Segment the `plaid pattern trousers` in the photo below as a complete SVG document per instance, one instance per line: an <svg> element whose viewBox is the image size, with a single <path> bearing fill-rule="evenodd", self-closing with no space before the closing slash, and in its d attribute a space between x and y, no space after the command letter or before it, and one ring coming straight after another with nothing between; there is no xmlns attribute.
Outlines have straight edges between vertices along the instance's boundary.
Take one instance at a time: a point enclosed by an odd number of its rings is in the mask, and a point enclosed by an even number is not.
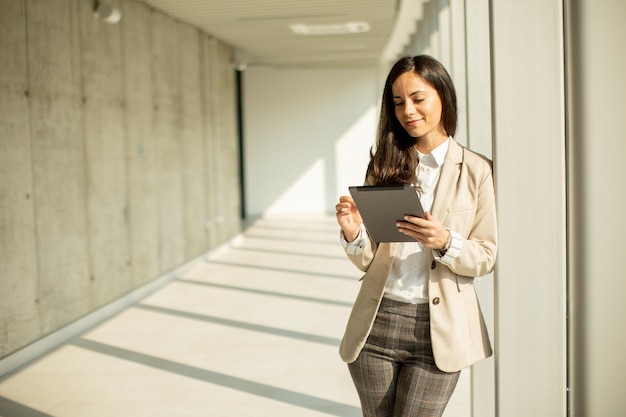
<svg viewBox="0 0 626 417"><path fill-rule="evenodd" d="M434 361L431 345L428 304L408 304L383 298L372 329L364 347L355 361L347 365L359 396L364 417L440 417L444 410L457 384L460 372L447 373L438 369Z"/></svg>

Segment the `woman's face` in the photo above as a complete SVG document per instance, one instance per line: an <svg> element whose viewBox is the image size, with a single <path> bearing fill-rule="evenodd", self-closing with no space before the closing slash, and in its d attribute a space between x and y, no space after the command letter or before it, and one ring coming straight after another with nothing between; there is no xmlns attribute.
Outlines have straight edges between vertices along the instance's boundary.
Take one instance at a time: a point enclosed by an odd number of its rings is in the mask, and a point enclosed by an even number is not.
<svg viewBox="0 0 626 417"><path fill-rule="evenodd" d="M433 87L414 72L410 71L402 74L392 83L392 92L396 117L400 123L411 137L430 139L434 139L438 141L448 137L441 123L442 107L442 103L438 93Z"/></svg>

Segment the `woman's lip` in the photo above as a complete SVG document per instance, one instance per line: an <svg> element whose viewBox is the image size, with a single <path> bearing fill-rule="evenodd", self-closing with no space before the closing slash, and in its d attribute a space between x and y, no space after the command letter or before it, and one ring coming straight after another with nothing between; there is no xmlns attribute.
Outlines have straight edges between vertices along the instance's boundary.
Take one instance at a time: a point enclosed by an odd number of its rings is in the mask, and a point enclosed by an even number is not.
<svg viewBox="0 0 626 417"><path fill-rule="evenodd" d="M410 120L406 122L407 124L408 125L413 126L419 122L419 120Z"/></svg>

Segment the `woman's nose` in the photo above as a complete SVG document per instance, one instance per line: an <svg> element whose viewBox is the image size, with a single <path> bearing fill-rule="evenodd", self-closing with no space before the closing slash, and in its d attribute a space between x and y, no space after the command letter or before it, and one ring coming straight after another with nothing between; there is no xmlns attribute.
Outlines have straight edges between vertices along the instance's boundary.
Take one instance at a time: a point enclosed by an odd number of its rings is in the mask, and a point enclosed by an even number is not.
<svg viewBox="0 0 626 417"><path fill-rule="evenodd" d="M410 114L414 114L416 111L415 106L412 100L407 100L405 103L404 110L405 114L410 115Z"/></svg>

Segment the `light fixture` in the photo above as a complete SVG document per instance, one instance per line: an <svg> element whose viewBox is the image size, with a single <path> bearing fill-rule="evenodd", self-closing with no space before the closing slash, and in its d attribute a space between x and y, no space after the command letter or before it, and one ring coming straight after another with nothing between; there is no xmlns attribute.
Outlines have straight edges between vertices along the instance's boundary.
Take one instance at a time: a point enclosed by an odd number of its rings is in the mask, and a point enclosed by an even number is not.
<svg viewBox="0 0 626 417"><path fill-rule="evenodd" d="M102 2L95 0L94 3L94 15L107 23L114 24L118 23L121 19L122 15L120 10L112 6L108 3Z"/></svg>
<svg viewBox="0 0 626 417"><path fill-rule="evenodd" d="M330 35L351 34L367 32L371 29L368 22L346 22L345 23L329 24L293 24L289 25L290 30L297 35Z"/></svg>
<svg viewBox="0 0 626 417"><path fill-rule="evenodd" d="M248 66L248 61L249 63L250 59L247 55L243 53L238 50L236 50L233 57L231 64L233 68L234 68L238 71L241 72L245 71Z"/></svg>

